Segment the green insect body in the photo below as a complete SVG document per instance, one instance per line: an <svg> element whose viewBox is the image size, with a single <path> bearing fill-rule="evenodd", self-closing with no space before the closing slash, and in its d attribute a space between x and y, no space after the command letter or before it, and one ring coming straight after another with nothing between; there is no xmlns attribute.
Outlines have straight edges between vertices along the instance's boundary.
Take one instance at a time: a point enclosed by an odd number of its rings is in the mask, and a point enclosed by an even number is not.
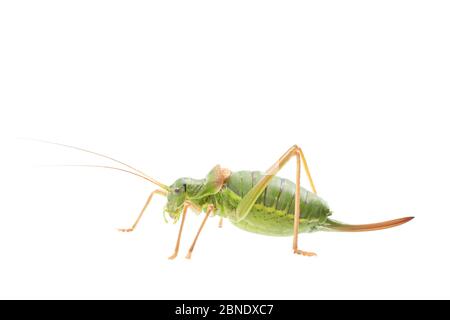
<svg viewBox="0 0 450 320"><path fill-rule="evenodd" d="M197 240L210 214L221 216L220 227L223 218L230 220L233 225L245 231L271 236L293 236L293 252L307 256L316 254L297 249L298 233L321 231L334 231L353 232L378 230L394 227L410 221L414 217L408 217L376 223L359 225L349 225L330 219L332 213L326 202L316 194L314 185L305 158L301 149L295 145L286 151L275 164L264 173L257 171L244 171L232 172L219 166L215 166L204 179L181 178L176 180L172 185L168 186L152 178L143 172L123 162L102 154L77 147L56 143L51 143L93 154L108 159L128 168L128 169L108 166L86 165L80 166L108 168L130 173L151 182L160 188L152 192L137 219L131 228L118 230L128 232L135 229L149 203L155 194L168 197L164 210L176 223L181 217L181 222L174 254L169 259L177 257L182 232L187 210L190 208L198 212L205 211L205 216L186 258L190 258ZM295 157L297 161L297 169L296 182L276 176L278 172L290 159ZM302 163L310 183L312 192L300 186L300 169Z"/></svg>
<svg viewBox="0 0 450 320"><path fill-rule="evenodd" d="M205 211L207 207L212 205L215 209L215 214L230 220L233 225L245 231L271 236L292 236L294 228L295 200L295 183L287 179L273 176L244 219L239 219L236 214L238 207L242 200L256 185L265 174L258 171L247 171L231 172L227 180L214 190L207 186L213 186L216 176L221 173L216 173L218 166L211 170L207 178L199 180L188 178L177 179L169 188L168 201L165 210L176 222L181 214L183 205L187 200ZM327 203L316 194L301 187L300 192L301 214L298 227L298 232L303 233L319 231L345 231L349 232L379 230L396 226L409 221L410 217L372 224L358 225L349 225L330 219L332 213Z"/></svg>
<svg viewBox="0 0 450 320"><path fill-rule="evenodd" d="M295 203L295 184L287 179L274 177L265 190L258 198L248 215L240 221L236 221L236 208L242 199L259 180L264 174L256 171L233 172L218 192L199 198L198 194L203 188L207 179L201 180L186 178L178 179L171 187L172 191L176 189L183 190L185 185L186 194L180 194L178 201L176 196L169 196L166 209L172 217L177 217L180 212L181 206L185 199L189 200L196 205L205 209L208 205L212 205L217 209L216 214L229 220L236 226L246 231L273 236L292 236L293 230ZM328 217L332 214L325 201L315 194L301 187L301 217L299 227L299 232L311 232L319 230L324 230L329 222ZM179 210L172 211L175 206ZM175 205L170 204L175 201Z"/></svg>

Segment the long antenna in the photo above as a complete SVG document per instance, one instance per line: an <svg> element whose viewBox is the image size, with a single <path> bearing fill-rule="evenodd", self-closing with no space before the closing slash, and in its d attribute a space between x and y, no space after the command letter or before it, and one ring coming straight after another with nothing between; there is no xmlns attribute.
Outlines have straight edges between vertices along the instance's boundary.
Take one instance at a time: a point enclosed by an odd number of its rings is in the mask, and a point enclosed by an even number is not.
<svg viewBox="0 0 450 320"><path fill-rule="evenodd" d="M136 174L157 185L167 191L169 190L169 187L147 175L147 174L140 170L135 168L128 164L106 155L86 149L70 145L55 142L44 140L32 138L21 138L27 140L55 145L73 149L87 153L93 154L97 156L102 157L107 159L125 166L140 174ZM122 169L117 168L113 167L107 167L113 169L120 170ZM126 170L121 170L124 171L132 173ZM101 167L103 166L98 166Z"/></svg>
<svg viewBox="0 0 450 320"><path fill-rule="evenodd" d="M100 165L77 164L57 164L55 165L38 165L38 167L82 167L95 168L99 168L110 169L119 171L129 173L136 176L151 182L154 182L150 180L145 176L143 176L135 172L128 170L116 167Z"/></svg>

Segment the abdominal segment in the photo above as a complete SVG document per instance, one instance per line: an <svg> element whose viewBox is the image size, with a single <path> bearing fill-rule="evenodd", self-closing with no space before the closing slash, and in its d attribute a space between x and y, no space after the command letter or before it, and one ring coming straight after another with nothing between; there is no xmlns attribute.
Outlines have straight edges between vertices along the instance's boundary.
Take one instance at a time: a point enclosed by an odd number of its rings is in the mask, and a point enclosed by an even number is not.
<svg viewBox="0 0 450 320"><path fill-rule="evenodd" d="M293 229L295 206L295 185L292 181L278 177L274 177L264 191L259 197L249 213L242 221L232 223L238 227L247 231L266 235L277 236L288 236L293 234ZM299 227L299 232L313 232L324 223L331 214L326 202L313 193L301 187L301 217ZM241 171L232 174L227 184L227 188L233 192L234 198L242 199L259 180L263 174L259 172ZM235 208L225 207L225 211L231 211ZM227 212L223 215L228 216Z"/></svg>

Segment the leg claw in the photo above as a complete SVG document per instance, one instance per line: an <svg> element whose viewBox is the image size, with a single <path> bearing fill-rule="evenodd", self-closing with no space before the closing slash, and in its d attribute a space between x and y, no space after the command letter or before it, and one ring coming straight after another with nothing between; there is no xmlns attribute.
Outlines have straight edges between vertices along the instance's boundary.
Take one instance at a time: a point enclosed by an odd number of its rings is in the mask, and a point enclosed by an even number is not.
<svg viewBox="0 0 450 320"><path fill-rule="evenodd" d="M309 252L300 250L295 250L294 253L297 254L304 256L312 257L313 256L317 256L317 254L313 252Z"/></svg>
<svg viewBox="0 0 450 320"><path fill-rule="evenodd" d="M120 232L126 232L126 233L134 231L134 229L132 228L126 228L128 229L122 228L121 228L116 229Z"/></svg>
<svg viewBox="0 0 450 320"><path fill-rule="evenodd" d="M173 260L177 257L177 253L175 253L169 257L168 258L169 260Z"/></svg>

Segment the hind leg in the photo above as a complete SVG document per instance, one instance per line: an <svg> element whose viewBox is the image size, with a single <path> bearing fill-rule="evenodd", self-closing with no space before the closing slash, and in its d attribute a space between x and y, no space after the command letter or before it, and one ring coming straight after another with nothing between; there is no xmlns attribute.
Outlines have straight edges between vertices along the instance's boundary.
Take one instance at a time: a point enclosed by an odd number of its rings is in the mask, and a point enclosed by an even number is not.
<svg viewBox="0 0 450 320"><path fill-rule="evenodd" d="M292 157L296 157L296 178L295 182L296 186L295 195L295 207L293 241L293 253L308 256L312 256L316 255L315 253L304 251L298 249L298 235L301 212L300 185L300 175L302 162L310 183L312 191L316 194L316 190L307 165L305 157L300 147L296 145L287 150L265 173L265 174L258 182L244 197L239 204L236 210L236 220L239 221L243 220L248 214L258 198L259 197L275 175L281 170Z"/></svg>

